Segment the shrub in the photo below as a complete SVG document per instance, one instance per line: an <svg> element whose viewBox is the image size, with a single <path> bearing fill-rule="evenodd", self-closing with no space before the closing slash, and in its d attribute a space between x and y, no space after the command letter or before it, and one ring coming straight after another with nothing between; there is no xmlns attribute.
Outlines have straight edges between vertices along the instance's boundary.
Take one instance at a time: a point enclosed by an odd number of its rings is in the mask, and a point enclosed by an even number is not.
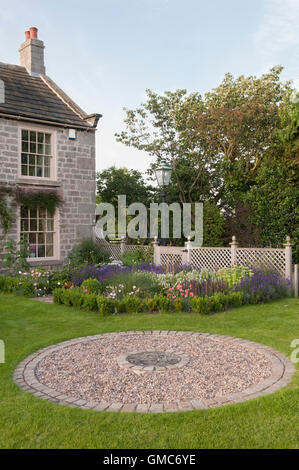
<svg viewBox="0 0 299 470"><path fill-rule="evenodd" d="M20 288L20 280L19 278L15 278L8 276L0 276L0 290L7 293L12 293L17 292Z"/></svg>
<svg viewBox="0 0 299 470"><path fill-rule="evenodd" d="M208 314L211 310L211 298L207 296L204 297L192 298L189 300L192 311L196 313L203 314Z"/></svg>
<svg viewBox="0 0 299 470"><path fill-rule="evenodd" d="M68 289L63 289L63 291L61 295L62 303L67 306L72 306L72 291Z"/></svg>
<svg viewBox="0 0 299 470"><path fill-rule="evenodd" d="M146 298L145 300L145 304L147 311L151 312L155 312L158 311L158 301L156 297L156 296L153 298Z"/></svg>
<svg viewBox="0 0 299 470"><path fill-rule="evenodd" d="M123 300L122 303L122 304L124 308L127 313L137 313L142 311L144 307L144 305L142 301L135 295L126 295Z"/></svg>
<svg viewBox="0 0 299 470"><path fill-rule="evenodd" d="M110 315L117 312L117 303L116 301L112 299L108 299L102 296L98 296L97 299L97 305L99 313L104 316Z"/></svg>
<svg viewBox="0 0 299 470"><path fill-rule="evenodd" d="M93 293L89 294L85 294L83 300L82 309L88 311L97 311L98 309L97 299L97 295Z"/></svg>
<svg viewBox="0 0 299 470"><path fill-rule="evenodd" d="M73 288L75 289L69 290L70 294L70 299L71 305L75 307L76 308L81 308L85 299L86 295L86 294L83 293L81 289L77 288Z"/></svg>
<svg viewBox="0 0 299 470"><path fill-rule="evenodd" d="M65 290L64 288L55 288L53 292L53 299L54 303L61 304L65 303L64 302L63 298L63 294Z"/></svg>
<svg viewBox="0 0 299 470"><path fill-rule="evenodd" d="M162 294L157 294L152 298L147 298L145 302L146 307L148 311L153 311L166 312L171 310L171 300L167 297L166 297Z"/></svg>
<svg viewBox="0 0 299 470"><path fill-rule="evenodd" d="M22 281L19 292L20 294L28 297L32 297L34 295L35 289L33 284L31 280L28 281L24 280L26 281Z"/></svg>
<svg viewBox="0 0 299 470"><path fill-rule="evenodd" d="M243 293L241 292L231 292L229 295L229 306L232 307L238 307L242 306L243 302Z"/></svg>
<svg viewBox="0 0 299 470"><path fill-rule="evenodd" d="M154 296L157 298L158 302L159 311L162 312L167 312L171 310L171 300L167 297L166 297L161 294Z"/></svg>
<svg viewBox="0 0 299 470"><path fill-rule="evenodd" d="M151 297L155 294L160 292L161 289L158 281L155 275L149 273L143 272L132 272L116 274L110 279L103 282L104 285L106 285L106 291L108 291L108 294L115 298L122 298L128 294L132 295L132 292L140 297L140 298Z"/></svg>
<svg viewBox="0 0 299 470"><path fill-rule="evenodd" d="M81 285L82 289L88 293L90 293L99 294L101 289L101 285L99 281L96 279L88 278L90 279L85 280Z"/></svg>
<svg viewBox="0 0 299 470"><path fill-rule="evenodd" d="M20 241L16 243L12 238L8 237L5 246L5 252L3 255L3 259L2 266L8 269L11 274L16 275L20 271L26 271L30 269L30 266L27 259L30 255L29 246L27 239L22 235Z"/></svg>
<svg viewBox="0 0 299 470"><path fill-rule="evenodd" d="M124 265L127 266L135 266L140 264L144 261L146 261L146 257L144 252L140 249L136 249L132 251L127 251L122 255L121 259Z"/></svg>
<svg viewBox="0 0 299 470"><path fill-rule="evenodd" d="M281 277L278 273L273 271L256 269L252 268L253 273L251 276L247 275L236 285L234 287L234 292L242 292L244 297L244 303L248 303L255 304L261 302L265 302L287 296L290 285L290 282Z"/></svg>
<svg viewBox="0 0 299 470"><path fill-rule="evenodd" d="M228 283L229 287L232 287L240 282L240 280L247 276L251 277L253 273L252 269L248 267L244 266L238 266L236 265L232 267L225 267L218 271L217 276L224 281Z"/></svg>
<svg viewBox="0 0 299 470"><path fill-rule="evenodd" d="M216 312L220 311L225 310L228 308L229 302L229 295L226 294L222 292L218 292L209 298L210 308L210 310Z"/></svg>
<svg viewBox="0 0 299 470"><path fill-rule="evenodd" d="M102 247L91 238L83 239L79 244L75 245L68 255L67 257L69 261L70 267L73 268L83 264L94 264L105 263L109 262L110 258L108 252L104 251Z"/></svg>
<svg viewBox="0 0 299 470"><path fill-rule="evenodd" d="M63 270L57 271L53 271L49 277L50 285L50 289L52 292L55 288L64 286L66 282L67 283L71 281L71 271L69 266L65 266Z"/></svg>
<svg viewBox="0 0 299 470"><path fill-rule="evenodd" d="M142 263L141 265L135 266L106 265L98 267L94 265L90 265L78 267L76 269L72 269L71 276L71 280L75 286L81 286L82 282L89 278L93 278L98 280L101 284L105 284L105 281L110 282L108 280L119 274L127 274L132 272L137 273L161 273L163 268L146 263Z"/></svg>
<svg viewBox="0 0 299 470"><path fill-rule="evenodd" d="M176 298L175 300L174 298L173 304L175 311L180 312L184 310L184 302L182 298Z"/></svg>

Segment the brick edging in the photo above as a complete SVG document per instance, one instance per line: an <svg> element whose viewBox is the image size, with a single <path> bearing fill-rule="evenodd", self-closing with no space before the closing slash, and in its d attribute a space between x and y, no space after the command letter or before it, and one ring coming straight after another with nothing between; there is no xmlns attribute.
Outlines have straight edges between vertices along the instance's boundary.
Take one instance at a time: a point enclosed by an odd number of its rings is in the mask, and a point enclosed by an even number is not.
<svg viewBox="0 0 299 470"><path fill-rule="evenodd" d="M261 396L273 393L286 385L290 380L295 371L294 365L280 352L261 344L239 338L207 333L165 330L147 330L145 331L134 331L107 333L71 339L42 349L24 359L14 371L13 380L20 388L31 393L37 397L45 399L54 403L98 411L149 412L159 412L184 411L213 408L229 404L237 403ZM182 401L175 403L164 403L148 404L105 402L96 403L74 397L69 397L40 383L37 379L35 371L40 361L50 353L83 342L97 340L104 337L108 337L136 335L187 335L203 336L215 341L243 345L247 348L253 349L266 356L272 363L272 373L269 377L243 391L211 399L191 400Z"/></svg>

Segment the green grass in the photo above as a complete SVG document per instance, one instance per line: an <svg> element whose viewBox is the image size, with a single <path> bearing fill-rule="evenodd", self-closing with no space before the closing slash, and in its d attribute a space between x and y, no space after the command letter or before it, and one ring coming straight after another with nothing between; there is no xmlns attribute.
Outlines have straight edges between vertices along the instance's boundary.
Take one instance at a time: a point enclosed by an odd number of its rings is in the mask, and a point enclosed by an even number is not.
<svg viewBox="0 0 299 470"><path fill-rule="evenodd" d="M203 317L195 314L141 314L121 315L103 319L93 313L87 313L63 306L45 304L20 297L0 295L0 338L6 342L6 362L0 365L0 448L9 448L191 448L299 448L298 388L299 380L298 367L291 383L277 393L234 405L225 406L215 409L179 413L149 414L98 412L57 405L35 397L22 390L12 382L12 374L18 363L31 353L45 346L75 337L106 332L140 329L166 329L199 331L229 335L249 339L274 347L289 357L292 351L290 344L292 340L299 337L299 300L287 299L257 306L248 306L226 312Z"/></svg>

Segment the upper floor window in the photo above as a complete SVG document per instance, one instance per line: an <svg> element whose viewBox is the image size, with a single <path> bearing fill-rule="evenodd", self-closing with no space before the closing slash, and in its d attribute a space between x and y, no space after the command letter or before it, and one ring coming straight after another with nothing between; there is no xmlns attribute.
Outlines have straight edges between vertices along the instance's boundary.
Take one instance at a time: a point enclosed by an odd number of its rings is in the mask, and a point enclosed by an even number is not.
<svg viewBox="0 0 299 470"><path fill-rule="evenodd" d="M21 176L41 177L48 178L52 177L51 172L51 160L53 156L52 141L51 143L52 137L50 133L22 129L21 134Z"/></svg>

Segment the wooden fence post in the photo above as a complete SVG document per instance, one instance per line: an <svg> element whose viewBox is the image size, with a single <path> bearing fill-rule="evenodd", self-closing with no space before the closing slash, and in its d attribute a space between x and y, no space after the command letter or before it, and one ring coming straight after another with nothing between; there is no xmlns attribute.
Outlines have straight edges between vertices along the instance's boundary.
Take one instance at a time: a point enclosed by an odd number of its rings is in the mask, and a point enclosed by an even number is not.
<svg viewBox="0 0 299 470"><path fill-rule="evenodd" d="M160 250L159 243L156 235L154 238L154 241L152 242L154 249L154 265L158 265L157 266L161 264L160 259Z"/></svg>
<svg viewBox="0 0 299 470"><path fill-rule="evenodd" d="M189 236L188 235L186 244L187 252L187 265L190 265L191 263L191 252L192 248L191 237Z"/></svg>
<svg viewBox="0 0 299 470"><path fill-rule="evenodd" d="M120 246L121 252L121 256L125 253L126 245L126 238L123 236L121 239Z"/></svg>
<svg viewBox="0 0 299 470"><path fill-rule="evenodd" d="M232 242L230 243L231 249L231 266L235 266L233 265L237 264L237 249L238 243L235 236L232 236Z"/></svg>
<svg viewBox="0 0 299 470"><path fill-rule="evenodd" d="M299 269L299 265L297 264L295 264L294 267L294 294L295 298L298 298L298 290L299 279L298 281L299 276L298 269Z"/></svg>
<svg viewBox="0 0 299 470"><path fill-rule="evenodd" d="M285 278L291 281L292 281L292 245L290 241L290 237L288 235L286 238L286 243L284 244L285 250Z"/></svg>

